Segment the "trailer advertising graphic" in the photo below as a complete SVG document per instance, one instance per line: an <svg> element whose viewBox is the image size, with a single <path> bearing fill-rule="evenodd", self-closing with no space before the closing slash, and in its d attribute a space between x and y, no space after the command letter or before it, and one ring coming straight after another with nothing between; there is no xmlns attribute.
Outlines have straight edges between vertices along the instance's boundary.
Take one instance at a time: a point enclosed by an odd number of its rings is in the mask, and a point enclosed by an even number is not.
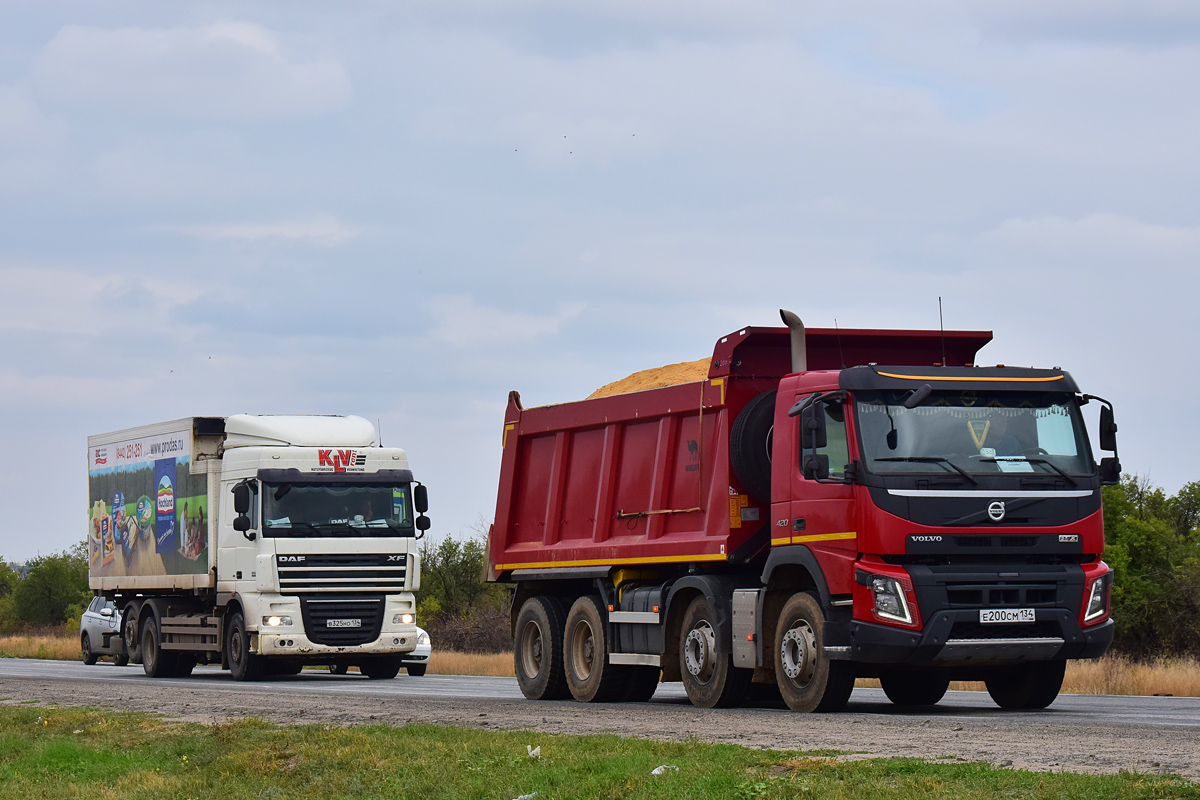
<svg viewBox="0 0 1200 800"><path fill-rule="evenodd" d="M191 430L184 430L89 448L89 542L90 574L94 577L140 576L205 573L208 567L208 505L206 475L190 475L191 449Z"/></svg>

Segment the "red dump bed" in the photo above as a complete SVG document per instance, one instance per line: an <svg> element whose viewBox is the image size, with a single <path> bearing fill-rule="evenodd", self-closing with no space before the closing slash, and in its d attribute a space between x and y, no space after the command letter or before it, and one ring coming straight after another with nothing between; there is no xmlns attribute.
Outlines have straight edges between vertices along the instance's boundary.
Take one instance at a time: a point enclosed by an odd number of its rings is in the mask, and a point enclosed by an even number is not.
<svg viewBox="0 0 1200 800"><path fill-rule="evenodd" d="M493 576L512 570L711 561L748 558L770 538L753 535L769 522L769 508L755 508L730 470L728 433L740 409L760 392L775 389L780 378L791 372L790 336L787 328L747 328L717 341L707 381L523 410L517 393L511 393L505 419L498 503L489 545ZM938 366L944 360L950 365L970 365L977 350L992 338L989 331L911 331L807 329L808 371L831 370L870 363Z"/></svg>

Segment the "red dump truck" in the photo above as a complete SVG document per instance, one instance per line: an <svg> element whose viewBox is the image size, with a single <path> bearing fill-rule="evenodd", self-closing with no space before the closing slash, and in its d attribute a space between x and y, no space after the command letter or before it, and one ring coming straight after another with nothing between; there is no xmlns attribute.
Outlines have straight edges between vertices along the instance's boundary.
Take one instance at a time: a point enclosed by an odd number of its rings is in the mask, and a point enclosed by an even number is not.
<svg viewBox="0 0 1200 800"><path fill-rule="evenodd" d="M951 680L983 680L996 703L1005 708L1045 708L1059 693L1067 659L1099 657L1111 644L1110 568L1100 559L1104 544L1100 488L1119 479L1112 405L1083 393L1064 370L975 365L976 352L991 339L991 332L805 329L798 317L784 310L785 328L748 327L718 340L704 381L530 409L511 392L505 418L498 502L489 545L489 579L515 584L512 612L516 674L522 691L530 699L648 700L660 681L682 681L693 704L704 707L736 706L753 683L774 684L793 711L833 711L847 704L856 677L877 677L893 703L916 706L938 703ZM1081 407L1094 399L1100 404L1098 445L1113 456L1094 462Z"/></svg>

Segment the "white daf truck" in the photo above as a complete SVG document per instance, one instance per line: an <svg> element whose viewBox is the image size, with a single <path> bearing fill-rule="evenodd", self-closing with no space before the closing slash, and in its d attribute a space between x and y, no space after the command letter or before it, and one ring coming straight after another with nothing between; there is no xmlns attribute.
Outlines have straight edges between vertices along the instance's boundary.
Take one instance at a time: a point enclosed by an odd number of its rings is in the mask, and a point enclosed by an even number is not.
<svg viewBox="0 0 1200 800"><path fill-rule="evenodd" d="M417 643L414 591L419 588L420 566L416 537L429 528L427 489L414 479L403 449L377 447L374 426L359 416L239 416L192 417L89 437L89 582L93 593L112 601L121 621L104 642L93 643L93 651L126 655L153 677L186 677L197 663L221 663L237 680L255 680L269 674L296 674L306 665L356 666L370 678L393 678Z"/></svg>

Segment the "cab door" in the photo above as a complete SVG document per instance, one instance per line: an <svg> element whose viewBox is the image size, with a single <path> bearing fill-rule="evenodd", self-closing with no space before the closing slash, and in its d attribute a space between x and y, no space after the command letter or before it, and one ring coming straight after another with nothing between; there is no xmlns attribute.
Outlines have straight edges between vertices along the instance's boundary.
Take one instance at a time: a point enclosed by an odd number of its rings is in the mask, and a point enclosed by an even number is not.
<svg viewBox="0 0 1200 800"><path fill-rule="evenodd" d="M794 402L810 401L805 410L794 419L795 457L789 467L791 489L789 543L807 546L821 564L831 595L851 594L853 565L857 557L857 517L852 484L848 477L854 458L845 405L836 394L826 393L815 398L809 393L796 393Z"/></svg>

